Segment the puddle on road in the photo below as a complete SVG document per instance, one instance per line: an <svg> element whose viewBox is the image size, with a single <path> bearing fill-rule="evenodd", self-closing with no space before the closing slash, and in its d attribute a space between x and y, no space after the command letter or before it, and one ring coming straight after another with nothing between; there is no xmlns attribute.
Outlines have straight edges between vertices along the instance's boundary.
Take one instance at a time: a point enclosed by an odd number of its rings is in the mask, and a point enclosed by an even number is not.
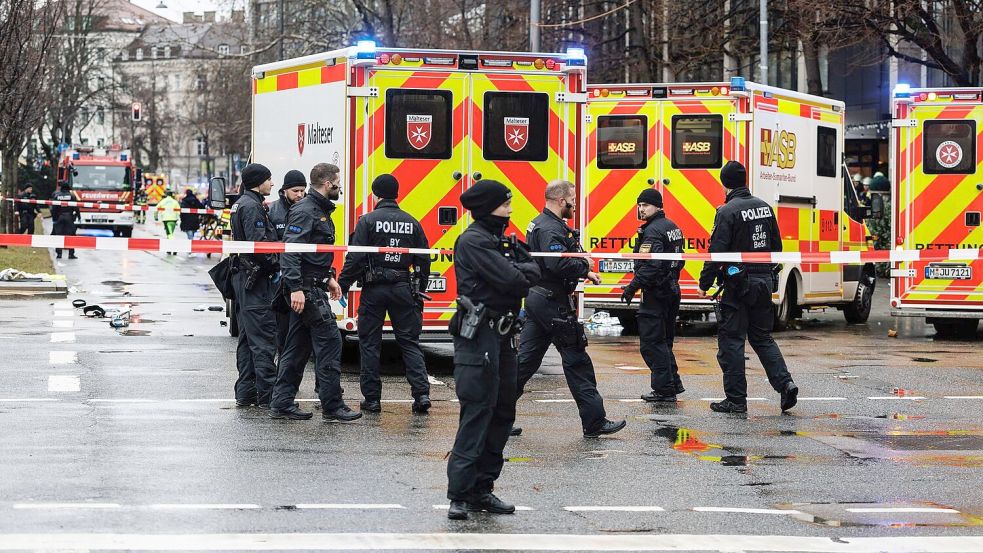
<svg viewBox="0 0 983 553"><path fill-rule="evenodd" d="M143 330L130 329L118 333L122 336L149 336L152 332L148 330Z"/></svg>

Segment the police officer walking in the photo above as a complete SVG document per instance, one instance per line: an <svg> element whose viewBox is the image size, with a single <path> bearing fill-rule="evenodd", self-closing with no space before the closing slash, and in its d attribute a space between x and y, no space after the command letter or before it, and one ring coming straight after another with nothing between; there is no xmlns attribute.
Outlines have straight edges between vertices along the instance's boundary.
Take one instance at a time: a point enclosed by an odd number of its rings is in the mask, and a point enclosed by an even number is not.
<svg viewBox="0 0 983 553"><path fill-rule="evenodd" d="M53 222L52 231L52 235L71 236L76 235L76 221L80 221L80 212L79 207L52 206L51 210L51 214ZM53 194L52 199L58 201L73 201L74 198L70 191L70 184L67 182L62 182L59 186L59 190ZM74 248L68 248L69 259L77 259ZM62 255L62 248L56 248L56 258L61 259Z"/></svg>
<svg viewBox="0 0 983 553"><path fill-rule="evenodd" d="M235 386L236 405L242 407L253 405L269 407L274 382L276 377L274 333L276 324L272 312L273 284L271 278L280 268L275 254L237 254L233 261L233 284L239 333L236 356L239 376ZM231 238L238 241L273 242L277 239L264 202L265 197L272 189L271 172L262 164L250 164L243 169L241 175L243 193L231 208Z"/></svg>
<svg viewBox="0 0 983 553"><path fill-rule="evenodd" d="M771 336L774 320L773 292L777 290L777 266L769 263L716 263L706 262L699 278L700 296L706 298L707 292L716 282L722 283L723 289L718 326L718 361L723 372L725 400L710 404L713 411L731 413L747 413L747 384L745 370L745 339L750 343L765 370L771 386L781 394L781 410L786 411L796 405L798 390L788 370L780 349ZM782 252L781 236L773 210L766 202L751 195L747 187L747 174L743 164L731 160L721 170L720 177L723 185L728 191L725 204L717 209L709 246L709 253L736 252Z"/></svg>
<svg viewBox="0 0 983 553"><path fill-rule="evenodd" d="M341 292L332 265L334 257L332 252L319 253L283 253L280 262L284 292L283 301L287 301L290 307L288 331L271 403L271 417L277 419L308 420L314 413L301 411L294 402L307 361L314 352L316 378L319 385L318 393L322 408L322 418L327 421L348 422L358 419L363 415L350 409L343 403L340 381L342 339L328 299L340 300ZM310 176L311 186L310 193L289 209L284 239L288 243L335 244L335 228L331 216L340 193L340 170L336 165L321 163L312 168Z"/></svg>
<svg viewBox="0 0 983 553"><path fill-rule="evenodd" d="M284 238L287 216L290 208L306 195L307 180L305 175L300 170L291 170L286 173L280 190L278 200L272 203L269 210L269 216L275 230L277 241L282 242ZM289 309L274 310L277 326L276 343L278 352L282 355L289 321Z"/></svg>
<svg viewBox="0 0 983 553"><path fill-rule="evenodd" d="M40 213L39 205L26 202L18 202L16 208L19 222L18 229L18 234L26 234L33 235L35 228L35 221ZM33 193L33 186L27 183L16 197L21 200L35 200L36 196Z"/></svg>
<svg viewBox="0 0 983 553"><path fill-rule="evenodd" d="M522 395L525 385L540 367L544 356L551 343L555 345L560 355L567 384L578 407L585 437L596 437L617 432L626 426L626 420L615 422L607 419L602 399L598 391L592 361L586 351L587 341L585 330L576 315L574 294L579 282L586 278L598 285L600 276L591 271L591 260L580 257L537 257L536 261L540 269L542 277L538 284L532 287L525 303L527 319L519 339L517 389L517 399ZM529 225L526 233L529 249L535 252L582 252L578 233L564 222L574 216L576 196L574 184L559 179L548 184L545 191L545 208ZM512 428L513 436L522 432L520 428Z"/></svg>
<svg viewBox="0 0 983 553"><path fill-rule="evenodd" d="M425 254L410 255L397 253L374 254L349 251L339 281L342 293L346 296L354 281L360 281L362 287L358 312L358 331L361 365L360 385L364 400L360 403L361 410L377 413L381 411L380 359L383 325L388 311L397 343L401 349L406 373L414 400L412 412L422 414L431 408L429 381L423 355L419 345L419 337L422 330L422 313L430 269L430 257ZM375 209L358 220L349 244L359 246L415 248L430 248L422 224L396 204L399 183L393 175L383 174L374 179L371 189L376 202Z"/></svg>
<svg viewBox="0 0 983 553"><path fill-rule="evenodd" d="M643 293L637 316L639 331L640 352L651 372L651 391L640 397L645 401L655 403L674 403L677 395L684 392L673 350L675 327L681 296L678 281L684 262L663 260L635 260L634 265L634 276L631 282L623 288L622 300L629 305L640 289ZM637 217L645 223L638 229L638 236L633 252L638 253L682 253L684 241L681 231L676 224L665 216L662 194L657 189L649 188L642 191L637 198Z"/></svg>
<svg viewBox="0 0 983 553"><path fill-rule="evenodd" d="M455 389L460 405L459 426L447 466L449 510L448 519L467 520L469 511L485 511L498 514L513 514L516 508L498 498L491 492L504 464L503 452L515 415L517 361L515 348L516 320L524 297L540 277L539 267L522 245L503 237L511 214L511 193L505 185L491 180L480 180L460 196L462 206L470 211L475 220L457 239L454 247L459 311L451 319L449 330L454 337Z"/></svg>

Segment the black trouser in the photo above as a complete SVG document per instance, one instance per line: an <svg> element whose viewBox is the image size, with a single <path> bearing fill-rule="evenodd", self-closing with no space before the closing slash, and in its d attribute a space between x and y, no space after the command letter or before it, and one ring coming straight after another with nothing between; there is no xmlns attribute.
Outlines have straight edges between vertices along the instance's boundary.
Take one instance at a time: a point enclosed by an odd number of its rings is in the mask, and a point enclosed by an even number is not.
<svg viewBox="0 0 983 553"><path fill-rule="evenodd" d="M516 355L511 336L501 336L484 323L473 340L454 337L455 389L460 405L459 426L447 466L448 482L448 498L453 501L467 501L476 496L491 492L504 464L503 451L515 418L516 378Z"/></svg>
<svg viewBox="0 0 983 553"><path fill-rule="evenodd" d="M680 303L679 290L666 295L666 297L654 298L651 293L640 308L637 318L639 330L640 352L644 361L651 371L651 388L656 394L670 396L676 394L676 388L682 386L673 349L676 322Z"/></svg>
<svg viewBox="0 0 983 553"><path fill-rule="evenodd" d="M401 349L406 377L411 387L412 397L416 398L431 393L424 357L419 345L419 338L422 331L422 313L413 296L409 283L392 283L388 284L366 284L361 291L358 310L358 333L361 364L360 386L362 395L368 400L377 400L381 398L380 360L383 325L388 312L397 344Z"/></svg>
<svg viewBox="0 0 983 553"><path fill-rule="evenodd" d="M269 278L259 278L251 290L245 290L246 272L235 272L233 278L237 319L239 331L236 358L239 376L234 388L237 401L255 401L260 405L270 404L272 388L276 378L276 367L274 363L275 347L273 335L275 328L275 321L271 305L272 284Z"/></svg>
<svg viewBox="0 0 983 553"><path fill-rule="evenodd" d="M324 412L334 411L344 406L340 383L341 345L341 336L334 318L329 318L310 326L303 322L302 316L291 310L289 314L289 324L284 350L281 355L278 373L271 403L271 409L289 409L294 403L308 359L314 351L315 375L318 386L318 395ZM310 294L326 294L324 290L314 289Z"/></svg>
<svg viewBox="0 0 983 553"><path fill-rule="evenodd" d="M19 218L19 223L18 234L26 234L33 235L34 233L35 221L35 217L32 213L21 212Z"/></svg>
<svg viewBox="0 0 983 553"><path fill-rule="evenodd" d="M60 219L54 221L52 228L52 235L72 236L76 235L76 227L73 220L64 221ZM75 255L75 248L68 248L69 256L72 257ZM56 254L59 258L63 252L62 248L56 248Z"/></svg>
<svg viewBox="0 0 983 553"><path fill-rule="evenodd" d="M276 343L277 351L281 359L285 348L286 338L289 327L289 311L283 312L275 311L274 314L277 328L276 337Z"/></svg>
<svg viewBox="0 0 983 553"><path fill-rule="evenodd" d="M582 325L578 323L576 328L579 336L557 335L564 332L568 334L570 329L554 329L553 319L567 320L573 313L567 297L548 298L534 289L527 297L525 304L527 319L519 339L517 382L517 399L523 394L525 385L540 367L545 354L551 344L555 345L560 355L566 382L577 405L584 431L593 430L602 423L606 416L602 398L598 392L592 360L586 352L586 338Z"/></svg>
<svg viewBox="0 0 983 553"><path fill-rule="evenodd" d="M718 362L723 372L724 391L727 399L738 404L746 404L747 384L745 370L745 339L749 342L759 359L773 388L780 392L792 379L780 350L770 334L774 323L774 306L772 302L772 275L750 274L749 279L749 290L742 298L730 298L725 290L720 307L720 317L718 333Z"/></svg>

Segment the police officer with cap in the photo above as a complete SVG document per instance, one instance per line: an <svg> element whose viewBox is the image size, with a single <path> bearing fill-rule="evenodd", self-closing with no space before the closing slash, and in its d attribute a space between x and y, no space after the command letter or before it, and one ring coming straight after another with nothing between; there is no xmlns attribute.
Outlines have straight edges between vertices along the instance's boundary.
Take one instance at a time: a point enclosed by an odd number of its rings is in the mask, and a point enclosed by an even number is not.
<svg viewBox="0 0 983 553"><path fill-rule="evenodd" d="M286 173L280 190L278 200L272 203L269 210L269 215L276 233L277 241L283 241L287 217L290 207L302 199L306 195L307 180L305 175L300 170L291 170ZM277 350L282 354L289 322L289 310L283 309L275 311L277 325L277 333L276 338Z"/></svg>
<svg viewBox="0 0 983 553"><path fill-rule="evenodd" d="M81 220L79 207L68 207L55 205L50 209L53 223L51 235L73 236L77 234L76 222ZM59 201L75 201L71 191L71 186L68 181L60 183L59 190L52 195L52 200ZM74 248L68 248L69 259L77 259ZM56 248L56 258L61 259L62 255L62 248Z"/></svg>
<svg viewBox="0 0 983 553"><path fill-rule="evenodd" d="M33 235L35 228L35 221L40 214L40 207L36 204L25 202L17 202L16 207L19 222L18 229L18 234L26 234ZM29 182L21 188L21 192L16 197L21 200L36 200L36 196L33 192L33 187Z"/></svg>
<svg viewBox="0 0 983 553"><path fill-rule="evenodd" d="M607 419L602 399L598 391L592 361L586 351L587 341L585 329L576 316L574 295L579 282L586 278L598 285L600 276L591 271L591 260L581 257L536 257L542 277L538 284L532 287L525 303L527 319L519 339L517 396L521 397L526 384L539 368L550 344L554 344L560 354L565 377L580 414L584 436L591 437L614 433L626 427L626 421L613 422ZM558 180L548 184L545 191L545 206L541 214L534 218L527 229L526 236L530 251L560 253L582 251L578 232L566 225L566 220L574 216L576 194L574 185L568 181ZM512 434L517 436L522 430L513 427Z"/></svg>
<svg viewBox="0 0 983 553"><path fill-rule="evenodd" d="M377 413L381 411L380 357L383 325L388 311L396 340L401 349L406 373L414 400L412 411L419 414L426 413L431 407L429 382L423 354L419 345L419 337L422 330L422 313L430 269L430 255L418 254L348 252L339 280L342 293L346 295L354 282L360 281L362 287L358 310L358 331L361 366L360 386L364 401L360 403L361 410ZM397 200L399 183L393 175L383 174L374 179L371 189L376 202L373 211L359 218L350 241L350 245L426 249L430 246L421 224L412 216L398 207Z"/></svg>
<svg viewBox="0 0 983 553"><path fill-rule="evenodd" d="M277 256L273 254L236 254L233 263L233 283L239 332L236 356L239 376L235 386L236 405L242 407L253 405L269 407L273 385L276 377L274 332L276 324L271 307L273 296L272 276L280 270ZM241 177L243 193L231 208L231 224L232 239L237 241L276 242L276 234L263 201L272 188L271 171L261 164L249 164L242 170Z"/></svg>
<svg viewBox="0 0 983 553"><path fill-rule="evenodd" d="M682 260L652 260L635 260L633 280L623 289L622 300L629 305L640 289L643 293L637 316L639 332L640 352L651 372L651 391L640 398L646 401L654 403L675 403L677 394L684 392L673 350L675 327L681 297L678 279L684 264ZM684 244L682 232L676 224L664 215L662 194L657 189L647 188L640 193L637 199L637 217L645 223L638 229L638 236L633 251L637 253L682 253Z"/></svg>
<svg viewBox="0 0 983 553"><path fill-rule="evenodd" d="M459 427L447 465L449 509L448 518L458 520L468 519L468 511L484 511L500 514L513 514L516 508L498 498L491 492L504 464L503 452L515 415L517 361L515 345L516 321L523 299L540 278L540 268L520 243L505 237L511 213L511 191L504 185L494 180L480 180L460 196L463 207L471 211L474 221L457 239L454 247L458 300L458 310L450 321L449 330L454 337L455 389L460 404Z"/></svg>
<svg viewBox="0 0 983 553"><path fill-rule="evenodd" d="M313 349L319 398L322 406L322 419L331 422L351 422L363 415L350 409L343 402L340 381L342 339L328 299L340 300L341 290L335 278L334 252L283 253L280 262L284 293L277 301L286 301L290 307L288 332L273 393L270 416L277 419L307 420L314 414L302 411L294 402L306 364ZM331 215L336 208L334 201L340 197L340 169L334 165L321 162L312 168L310 176L310 193L289 209L284 238L286 243L335 244L336 235Z"/></svg>
<svg viewBox="0 0 983 553"><path fill-rule="evenodd" d="M725 400L711 404L712 411L730 413L747 413L747 384L745 370L745 339L750 343L765 370L771 386L781 394L781 410L786 411L796 405L798 390L788 370L780 349L771 336L774 320L773 292L777 291L777 265L769 263L732 263L706 262L699 278L700 295L705 298L708 290L716 283L722 283L723 288L718 326L718 361L723 372ZM777 220L771 207L764 201L753 196L747 187L747 174L743 164L731 160L720 171L721 182L728 191L725 204L717 209L708 249L710 253L737 252L782 252L782 242Z"/></svg>

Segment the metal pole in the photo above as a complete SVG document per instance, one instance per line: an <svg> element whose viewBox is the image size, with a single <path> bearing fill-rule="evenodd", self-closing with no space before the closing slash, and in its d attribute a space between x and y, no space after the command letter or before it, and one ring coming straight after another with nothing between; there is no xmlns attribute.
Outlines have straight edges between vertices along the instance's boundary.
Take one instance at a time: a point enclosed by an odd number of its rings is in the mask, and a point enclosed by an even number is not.
<svg viewBox="0 0 983 553"><path fill-rule="evenodd" d="M285 4L284 0L279 0L278 10L279 18L279 59L282 60L284 59L284 40L285 28L284 5Z"/></svg>
<svg viewBox="0 0 983 553"><path fill-rule="evenodd" d="M760 12L760 58L759 62L760 72L760 82L763 84L768 84L768 7L767 0L759 0Z"/></svg>
<svg viewBox="0 0 983 553"><path fill-rule="evenodd" d="M539 26L541 15L540 9L541 5L540 0L531 0L530 5L530 26L529 30L530 48L530 52L540 52L540 30Z"/></svg>

